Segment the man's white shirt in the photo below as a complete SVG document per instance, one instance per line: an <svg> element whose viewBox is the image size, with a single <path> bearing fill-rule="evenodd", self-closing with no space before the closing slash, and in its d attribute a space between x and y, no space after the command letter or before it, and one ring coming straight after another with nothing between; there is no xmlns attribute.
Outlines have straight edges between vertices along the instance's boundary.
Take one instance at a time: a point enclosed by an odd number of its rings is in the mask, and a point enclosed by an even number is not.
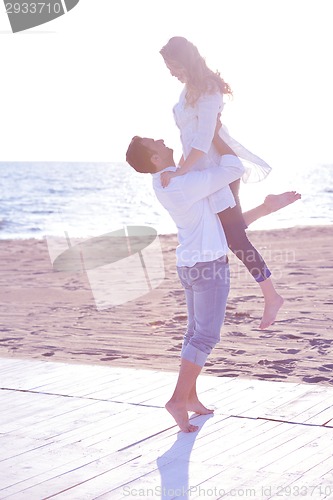
<svg viewBox="0 0 333 500"><path fill-rule="evenodd" d="M205 262L215 260L228 253L228 247L222 226L218 217L212 210L207 197L241 177L244 172L244 168L238 157L231 155L223 155L219 166L213 166L201 171L192 171L184 175L172 178L167 188L162 188L160 176L162 171L152 174L153 180L153 187L159 201L169 213L177 227L179 244L176 251L177 266L193 267L197 262ZM167 167L163 172L168 170L175 171L178 167Z"/></svg>

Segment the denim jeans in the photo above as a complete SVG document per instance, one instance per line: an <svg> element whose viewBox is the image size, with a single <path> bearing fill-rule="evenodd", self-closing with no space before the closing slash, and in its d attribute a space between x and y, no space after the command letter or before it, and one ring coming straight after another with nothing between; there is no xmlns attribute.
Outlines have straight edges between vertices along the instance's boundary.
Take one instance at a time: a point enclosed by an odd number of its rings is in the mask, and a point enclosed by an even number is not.
<svg viewBox="0 0 333 500"><path fill-rule="evenodd" d="M181 356L185 359L200 366L204 366L208 355L220 339L220 331L224 321L226 304L230 286L230 280L228 260L226 255L214 261L206 262L200 262L191 267L182 266L177 268L178 275L185 290L188 314L188 319L187 330L184 339Z"/></svg>

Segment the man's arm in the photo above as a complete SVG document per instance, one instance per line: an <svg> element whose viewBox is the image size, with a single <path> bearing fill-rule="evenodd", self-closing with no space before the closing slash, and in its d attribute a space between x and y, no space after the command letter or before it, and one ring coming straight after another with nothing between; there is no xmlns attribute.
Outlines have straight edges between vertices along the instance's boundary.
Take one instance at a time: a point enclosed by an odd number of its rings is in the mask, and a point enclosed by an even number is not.
<svg viewBox="0 0 333 500"><path fill-rule="evenodd" d="M185 196L190 203L193 203L208 196L221 189L228 186L229 184L242 176L244 172L244 168L241 162L233 156L229 156L224 158L224 165L214 166L201 171L190 172L174 181L179 183L179 187L183 190Z"/></svg>

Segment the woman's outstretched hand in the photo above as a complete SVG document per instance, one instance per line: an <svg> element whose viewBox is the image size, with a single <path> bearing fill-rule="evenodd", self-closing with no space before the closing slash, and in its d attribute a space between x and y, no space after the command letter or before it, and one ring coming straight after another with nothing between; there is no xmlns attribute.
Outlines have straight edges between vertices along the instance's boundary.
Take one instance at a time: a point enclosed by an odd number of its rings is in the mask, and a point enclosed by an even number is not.
<svg viewBox="0 0 333 500"><path fill-rule="evenodd" d="M172 178L177 176L176 172L168 171L161 173L161 183L163 188L164 188L168 186L170 181Z"/></svg>

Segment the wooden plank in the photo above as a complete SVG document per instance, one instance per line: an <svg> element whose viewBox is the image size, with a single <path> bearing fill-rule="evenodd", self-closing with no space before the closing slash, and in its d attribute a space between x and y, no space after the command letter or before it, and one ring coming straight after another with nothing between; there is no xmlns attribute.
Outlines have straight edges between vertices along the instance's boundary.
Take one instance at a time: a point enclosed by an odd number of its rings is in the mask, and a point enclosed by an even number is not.
<svg viewBox="0 0 333 500"><path fill-rule="evenodd" d="M308 459L310 463L314 461L314 454L316 449L322 447L327 450L323 452L320 460L318 454L315 458L315 461L324 460L332 455L332 451L328 450L326 446L327 441L331 441L331 450L332 450L333 438L329 436L330 432L317 427L313 427L308 429L300 431L302 434L286 443L281 444L279 448L275 449L274 456L269 457L269 462L263 468L263 470L278 472L282 473L286 471L291 472L295 469L295 464L299 464ZM300 472L299 468L296 468L296 473Z"/></svg>
<svg viewBox="0 0 333 500"><path fill-rule="evenodd" d="M134 448L129 454L129 450L124 450L124 454L125 453L127 458L131 457L131 453L134 456L139 453L142 453L142 449L138 450L137 451L134 446ZM38 477L38 482L42 482L43 477L44 479L47 474L47 473L43 475L41 473ZM44 456L44 461L43 458L37 457L37 461L39 460L43 463L49 463ZM31 455L29 461L29 462L33 462L33 467L36 467L35 460ZM29 481L25 481L25 482L21 484L21 490L24 491L22 487L26 487L27 484L29 484ZM182 433L178 433L177 435L182 437L183 440L185 438L190 435L186 435ZM124 477L128 479L128 471L127 469L124 473ZM146 455L148 458L149 463L151 460L151 456ZM111 459L112 455L109 455L110 459L109 458L109 463L111 463ZM133 470L136 476L137 472L134 468L133 469ZM8 491L13 491L13 488L9 488ZM83 446L83 449L87 450L87 448ZM173 430L173 434L175 434L175 430ZM36 480L37 475L34 479L36 482ZM65 454L60 455L63 457L64 455ZM17 469L20 469L19 465ZM56 482L56 478L52 478L55 480ZM148 410L145 411L148 413ZM58 458L56 454L56 458ZM145 464L146 468L147 464ZM148 466L151 467L151 465ZM38 469L38 464L37 467Z"/></svg>
<svg viewBox="0 0 333 500"><path fill-rule="evenodd" d="M312 499L316 500L331 499L333 498L333 480L332 475L327 475L320 477L310 477L310 478L303 476L300 477L288 485L289 487L280 488L278 492L281 498L302 498L312 500ZM278 498L275 496L270 496L269 500Z"/></svg>
<svg viewBox="0 0 333 500"><path fill-rule="evenodd" d="M94 397L111 400L122 401L129 403L142 404L147 403L162 392L164 396L169 389L170 393L174 385L173 376L170 382L170 376L166 376L164 373L161 373L150 376L149 384L147 387L147 376L141 378L138 376L133 379L133 373L128 379L120 381L119 388L107 386L106 387L94 392ZM163 404L159 406L165 406Z"/></svg>
<svg viewBox="0 0 333 500"><path fill-rule="evenodd" d="M85 396L96 392L96 388L98 388L99 384L108 384L113 381L121 383L124 375L117 373L113 375L112 371L105 370L104 373L95 374L86 369L84 373L71 373L66 370L54 381L43 384L40 384L34 389L43 392L72 396ZM131 375L127 374L127 378Z"/></svg>
<svg viewBox="0 0 333 500"><path fill-rule="evenodd" d="M12 371L5 376L1 376L0 381L1 388L11 389L28 390L33 389L41 384L41 380L45 381L44 382L57 380L59 378L59 374L55 371L51 372L46 370L37 370L34 372L29 370L25 370L25 367L22 366L22 368L16 372ZM24 374L21 372L25 372Z"/></svg>
<svg viewBox="0 0 333 500"><path fill-rule="evenodd" d="M333 478L332 463L332 453L329 455L320 453L317 458L316 454L314 455L314 459L311 467L306 469L302 471L303 476L307 478L318 478L324 476Z"/></svg>
<svg viewBox="0 0 333 500"><path fill-rule="evenodd" d="M330 436L331 432L323 432L314 442L310 444L311 448L310 453L297 453L297 449L295 455L293 452L289 455L288 460L285 465L285 470L291 473L313 475L312 469L319 464L323 464L327 460L332 457L332 444L333 436ZM317 477L318 472L316 472Z"/></svg>
<svg viewBox="0 0 333 500"><path fill-rule="evenodd" d="M305 433L303 428L301 429L297 426L287 433L289 434L284 436L285 439L282 442L278 440L268 444L268 446L263 450L259 447L258 451L261 455L255 458L255 469L266 469L271 466L270 470L275 471L279 469L277 462L282 459L283 460L296 448L298 448L308 444L318 437L322 431L320 428L313 428L311 433L308 434L308 429ZM248 459L254 455L251 452L243 457Z"/></svg>
<svg viewBox="0 0 333 500"><path fill-rule="evenodd" d="M312 423L330 420L332 388L328 387L213 377L206 375L199 378L199 393L218 408L213 417L197 417L193 420L200 424L199 432L191 434L180 433L172 418L162 407L170 395L177 377L177 373L144 370L114 369L109 366L70 365L58 363L15 360L6 360L2 363L0 358L0 372L13 390L0 391L0 402L5 402L4 411L0 413L7 434L0 435L0 450L1 470L5 473L0 477L1 498L45 498L53 496L63 499L129 498L125 485L130 485L137 492L139 487L156 488L162 486L192 488L202 485L205 489L223 483L230 491L238 485L243 492L254 484L269 487L261 498L269 498L269 492L276 492L278 486L298 485L321 475L329 474L332 468L331 457L332 441L330 428L285 423L252 418L253 416L289 414ZM23 388L35 387L32 392L19 392ZM230 416L233 411L244 418ZM119 398L119 403L113 402L111 398Z"/></svg>
<svg viewBox="0 0 333 500"><path fill-rule="evenodd" d="M313 388L306 386L302 394L298 394L296 398L274 408L270 411L264 411L261 416L264 418L276 418L287 421L297 421L302 423L308 422L313 418L313 423L317 423L321 426L323 422L313 417L320 413L324 409L328 408L332 400L333 388L329 387L319 387Z"/></svg>
<svg viewBox="0 0 333 500"><path fill-rule="evenodd" d="M63 461L64 456L50 455L49 475L52 476L47 480L41 480L39 475L30 470L26 470L26 475L30 477L30 481L19 481L17 477L15 483L1 490L2 498L7 498L12 495L15 498L45 498L65 488L79 483L91 477L97 477L111 471L111 475L116 476L118 467L124 463L128 464L128 459L125 454L119 454L106 457L102 457L97 458L96 454L90 457L79 455L79 450L71 453L69 449L65 449L70 459L76 457L76 461L72 460ZM43 465L42 458L34 466L35 470Z"/></svg>
<svg viewBox="0 0 333 500"><path fill-rule="evenodd" d="M276 473L264 473L260 471L249 471L244 463L243 467L240 466L224 470L217 475L209 479L200 485L192 487L190 494L190 499L214 498L218 499L223 498L252 498L256 500L266 500L283 485L287 485L299 478L294 475L286 475L282 476Z"/></svg>
<svg viewBox="0 0 333 500"><path fill-rule="evenodd" d="M170 443L170 436L167 444L165 441L165 446L174 448L162 456L161 454L164 449L160 439L158 443L152 442L148 448L141 444L139 445L140 457L137 467L130 470L127 469L124 473L123 479L120 480L122 484L124 480L128 481L133 477L134 484L137 480L141 489L143 483L149 488L157 486L160 483L145 483L146 476L146 472L149 468L154 466L155 461L150 457L155 457L157 452L159 456L158 463L158 467L160 471L164 468L173 467L176 461L175 471L183 470L182 464L188 464L189 460L188 456L189 450L193 446L193 442L198 443L195 434L190 434L178 433L176 437L176 441ZM95 498L105 479L98 477L98 486L94 482L91 484L86 483L80 488L75 487L68 494L68 498L80 498L80 494L85 498ZM107 486L107 491L111 498L114 498L114 490L110 491L110 484L116 485L112 482L109 476L106 476ZM209 478L212 473L212 465L207 463L206 472ZM202 472L204 468L201 460L198 460L197 465ZM193 456L191 453L191 470L193 473ZM194 472L193 477L198 480L198 473ZM216 441L216 433L220 430L215 428L215 443ZM209 419L206 424L211 423L214 419ZM170 478L174 478L174 473L170 474ZM184 446L176 446L181 442ZM188 473L186 472L183 477L187 477ZM165 481L169 478L166 474ZM118 488L123 489L123 484ZM94 496L90 497L90 491ZM200 433L204 430L201 428ZM185 484L181 483L182 487ZM218 473L218 466L216 470Z"/></svg>
<svg viewBox="0 0 333 500"><path fill-rule="evenodd" d="M76 417L77 424L62 429L57 434L52 436L53 441L62 445L70 444L80 442L83 447L93 446L97 445L103 450L103 442L108 442L112 437L112 444L116 447L116 437L123 432L126 437L126 426L135 426L135 423L140 421L140 425L144 426L144 419L150 421L149 417L154 413L149 409L139 407L137 408L126 405L119 405L115 403L109 402L109 415L104 415L96 416L96 420L86 420L80 423ZM164 411L160 410L162 415L164 416ZM140 433L144 430L140 427Z"/></svg>
<svg viewBox="0 0 333 500"><path fill-rule="evenodd" d="M159 498L161 490L164 494L164 498L172 498L173 492L179 497L179 493L187 490L194 481L199 481L218 473L219 467L216 466L204 467L199 463L191 463L189 468L188 462L177 460L164 465L159 465L156 461L144 466L137 465L130 473L130 477L135 476L134 481L129 481L129 477L126 472L126 468L122 467L117 470L117 478L111 471L99 476L83 482L68 490L58 494L59 498L75 500L83 499L110 498L116 498L119 493L128 498L134 498L139 495L142 497L142 493L149 498L148 494L152 492L151 498Z"/></svg>
<svg viewBox="0 0 333 500"><path fill-rule="evenodd" d="M308 424L319 425L324 425L333 418L332 394L330 394L328 399L324 399L320 402L305 412L304 413L304 418L305 416L304 422Z"/></svg>
<svg viewBox="0 0 333 500"><path fill-rule="evenodd" d="M81 442L63 446L62 444L52 442L47 448L31 450L31 452L8 460L2 464L2 469L5 479L14 482L19 482L20 491L29 486L33 486L37 482L44 482L46 478L54 479L62 474L66 474L73 469L79 467L85 467L89 461L92 468L97 468L103 456L109 457L112 464L113 454L108 450L102 448L104 447L92 447L82 446ZM112 451L118 447L119 443L127 445L132 443L131 439L125 431L119 438L117 443L112 443ZM2 480L2 488L7 487L6 491L13 491L13 488L6 484L4 485ZM125 462L127 461L130 454L128 451L124 451ZM146 412L145 419L148 421L147 415L152 412L147 409L140 409ZM150 436L151 427L147 431L146 439ZM96 460L96 465L91 465L92 457ZM161 432L161 430L156 422L156 429ZM133 450L132 454L136 454L137 450ZM29 467L25 466L28 460ZM110 460L105 462L110 465Z"/></svg>
<svg viewBox="0 0 333 500"><path fill-rule="evenodd" d="M8 434L5 435L1 434L0 437L1 446L0 457L0 462L1 462L10 458L19 456L24 454L32 450L38 449L49 445L50 443L44 442L46 441L23 436L19 439L15 439L15 436ZM1 464L0 467L1 470ZM0 482L1 485L1 479Z"/></svg>
<svg viewBox="0 0 333 500"><path fill-rule="evenodd" d="M264 427L259 427L259 433L253 432L256 427L257 421L246 421L245 425L241 427L231 436L223 439L223 447L212 453L210 457L204 460L204 462L224 465L226 467L232 467L238 465L240 460L245 463L248 462L250 469L260 469L262 460L264 466L271 455L275 456L279 447L293 439L297 438L301 433L297 426L292 426L287 424L270 422Z"/></svg>
<svg viewBox="0 0 333 500"><path fill-rule="evenodd" d="M304 392L304 388L298 384L288 384L274 383L262 381L249 381L248 384L242 383L241 388L241 394L239 391L235 391L231 397L224 397L224 395L215 402L216 408L223 407L224 412L230 415L238 415L247 416L251 418L256 418L262 415L265 407L270 405L275 406L275 399L279 398L284 400L292 398L291 393L297 395Z"/></svg>
<svg viewBox="0 0 333 500"><path fill-rule="evenodd" d="M60 396L56 396L30 393L16 393L10 407L9 411L0 416L0 423L3 434L15 431L18 435L31 435L37 437L41 435L41 431L45 426L49 427L52 433L51 426L57 424L54 419L71 420L74 411L82 411L86 413L93 413L95 406L100 402L88 400L71 398L64 398ZM25 405L21 404L24 399Z"/></svg>

